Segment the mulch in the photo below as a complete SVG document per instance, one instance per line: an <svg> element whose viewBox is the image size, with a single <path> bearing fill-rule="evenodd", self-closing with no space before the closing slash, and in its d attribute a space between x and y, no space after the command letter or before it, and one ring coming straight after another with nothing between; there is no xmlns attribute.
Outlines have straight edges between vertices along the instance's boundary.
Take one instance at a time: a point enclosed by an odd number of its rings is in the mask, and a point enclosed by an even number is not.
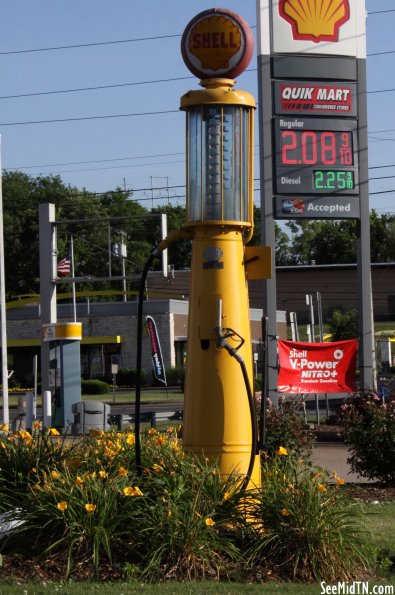
<svg viewBox="0 0 395 595"><path fill-rule="evenodd" d="M362 484L349 484L344 487L346 494L350 497L366 502L384 502L395 501L395 487L387 486L377 483L369 483L365 484L361 483Z"/></svg>

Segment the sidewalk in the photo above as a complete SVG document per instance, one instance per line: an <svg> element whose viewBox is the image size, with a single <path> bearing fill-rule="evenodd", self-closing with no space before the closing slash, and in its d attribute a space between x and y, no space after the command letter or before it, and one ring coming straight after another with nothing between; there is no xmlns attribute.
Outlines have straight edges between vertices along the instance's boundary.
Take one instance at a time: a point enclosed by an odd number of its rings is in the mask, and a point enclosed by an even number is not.
<svg viewBox="0 0 395 595"><path fill-rule="evenodd" d="M314 444L311 460L313 464L321 467L331 473L334 471L343 479L348 483L372 483L371 481L356 474L351 472L349 464L347 463L348 451L348 447L340 442L318 442Z"/></svg>

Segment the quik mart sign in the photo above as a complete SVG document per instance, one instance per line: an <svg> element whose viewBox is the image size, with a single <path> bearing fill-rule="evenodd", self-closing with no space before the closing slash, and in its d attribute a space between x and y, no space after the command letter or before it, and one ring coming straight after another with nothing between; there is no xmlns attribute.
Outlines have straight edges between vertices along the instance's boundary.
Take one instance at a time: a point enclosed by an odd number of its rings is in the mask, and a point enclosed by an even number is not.
<svg viewBox="0 0 395 595"><path fill-rule="evenodd" d="M260 68L263 97L259 105L272 107L270 115L266 112L262 118L265 126L271 129L271 137L266 136L261 153L265 155L264 182L266 200L272 200L271 210L275 219L359 219L361 215L360 203L362 184L366 181L360 176L361 131L366 130L366 116L359 110L360 98L364 94L359 85L359 72L361 63L366 61L365 19L364 0L258 0L258 63L270 64L270 68ZM302 118L304 134L280 129L281 116ZM346 163L341 156L346 152L354 157Z"/></svg>

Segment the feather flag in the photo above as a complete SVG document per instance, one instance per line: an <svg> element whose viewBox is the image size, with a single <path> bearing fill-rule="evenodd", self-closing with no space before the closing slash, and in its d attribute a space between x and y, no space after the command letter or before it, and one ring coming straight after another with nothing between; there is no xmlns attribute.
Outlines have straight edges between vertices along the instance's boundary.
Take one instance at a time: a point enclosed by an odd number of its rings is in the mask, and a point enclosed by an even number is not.
<svg viewBox="0 0 395 595"><path fill-rule="evenodd" d="M151 348L153 369L153 373L156 380L161 383L167 386L166 375L164 366L159 338L155 321L151 316L146 316L146 324L148 332L151 342Z"/></svg>

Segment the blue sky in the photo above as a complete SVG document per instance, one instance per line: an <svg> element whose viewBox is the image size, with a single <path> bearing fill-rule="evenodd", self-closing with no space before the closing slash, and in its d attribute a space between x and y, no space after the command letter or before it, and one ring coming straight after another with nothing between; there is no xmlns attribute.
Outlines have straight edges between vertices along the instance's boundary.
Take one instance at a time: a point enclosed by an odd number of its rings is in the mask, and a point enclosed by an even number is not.
<svg viewBox="0 0 395 595"><path fill-rule="evenodd" d="M95 192L111 190L118 186L133 189L135 198L147 206L164 204L169 200L184 205L185 166L184 161L185 139L184 115L178 111L180 96L189 89L198 87L198 80L190 74L183 62L180 51L180 37L188 21L199 12L215 5L195 0L181 0L141 2L129 0L14 0L2 3L0 27L0 131L2 139L2 164L5 169L19 169L31 175L59 174L66 183ZM369 15L367 24L369 139L369 160L371 178L370 189L371 193L370 206L380 212L395 212L395 193L373 194L382 191L395 189L395 35L395 11ZM240 13L256 32L256 0L230 0L219 5ZM257 95L255 55L248 70L238 78L238 86ZM393 0L366 0L367 13L394 10ZM28 51L74 45L80 47L42 51ZM62 92L90 87L108 87L94 90ZM61 122L43 122L43 120L69 120ZM256 179L260 175L256 158ZM145 113L150 115L119 116ZM374 56L377 52L389 52Z"/></svg>

